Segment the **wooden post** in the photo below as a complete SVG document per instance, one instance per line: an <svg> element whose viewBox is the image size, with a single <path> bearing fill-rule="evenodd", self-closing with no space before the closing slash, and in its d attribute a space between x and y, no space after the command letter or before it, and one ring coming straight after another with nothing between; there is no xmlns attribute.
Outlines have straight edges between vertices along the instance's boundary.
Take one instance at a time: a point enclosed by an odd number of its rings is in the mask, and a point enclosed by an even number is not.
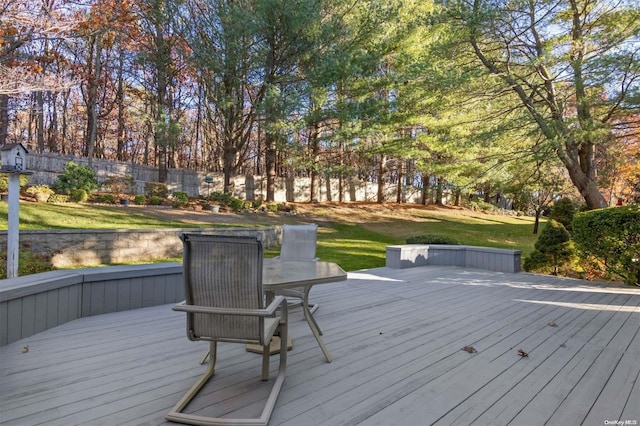
<svg viewBox="0 0 640 426"><path fill-rule="evenodd" d="M19 246L19 203L20 181L20 173L8 173L8 222L7 245L7 278L14 278L18 276Z"/></svg>

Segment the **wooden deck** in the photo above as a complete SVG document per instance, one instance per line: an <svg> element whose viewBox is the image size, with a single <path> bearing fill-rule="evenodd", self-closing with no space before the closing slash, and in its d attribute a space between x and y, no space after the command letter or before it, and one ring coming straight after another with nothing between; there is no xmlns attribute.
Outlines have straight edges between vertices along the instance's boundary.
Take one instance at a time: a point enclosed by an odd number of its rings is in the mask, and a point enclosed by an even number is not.
<svg viewBox="0 0 640 426"><path fill-rule="evenodd" d="M398 270L385 268L350 273L346 282L314 286L311 298L321 306L315 314L334 361L327 364L299 310L292 312L290 329L295 347L289 352L287 376L270 425L468 425L604 425L608 424L637 425L640 421L640 290L529 274L513 274L430 266ZM184 316L166 305L78 319L0 348L0 425L167 425L163 417L206 368L197 363L208 344L186 340ZM186 411L206 415L256 415L272 381L260 383L260 357L237 345L221 343L216 376ZM272 356L272 378L275 374L278 356ZM477 353L462 351L463 346L473 346ZM529 354L524 358L518 355L519 348Z"/></svg>

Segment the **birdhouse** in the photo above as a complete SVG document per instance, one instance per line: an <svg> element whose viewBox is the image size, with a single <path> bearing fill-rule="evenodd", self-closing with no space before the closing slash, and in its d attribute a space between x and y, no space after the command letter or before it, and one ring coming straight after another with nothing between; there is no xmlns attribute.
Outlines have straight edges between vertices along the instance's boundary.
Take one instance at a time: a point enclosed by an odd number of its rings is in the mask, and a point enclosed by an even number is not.
<svg viewBox="0 0 640 426"><path fill-rule="evenodd" d="M26 172L26 157L28 152L22 144L18 143L14 143L12 144L6 144L1 147L0 146L1 162L0 172Z"/></svg>

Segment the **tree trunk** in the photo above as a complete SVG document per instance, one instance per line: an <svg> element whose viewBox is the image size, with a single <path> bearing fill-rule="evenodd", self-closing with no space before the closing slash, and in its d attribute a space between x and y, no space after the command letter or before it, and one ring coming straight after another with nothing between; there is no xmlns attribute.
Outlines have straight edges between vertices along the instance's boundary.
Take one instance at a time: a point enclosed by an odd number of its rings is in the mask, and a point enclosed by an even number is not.
<svg viewBox="0 0 640 426"><path fill-rule="evenodd" d="M59 152L58 122L57 95L56 91L50 94L52 114L49 126L49 130L47 139L49 152Z"/></svg>
<svg viewBox="0 0 640 426"><path fill-rule="evenodd" d="M344 157L344 143L341 138L338 144L338 154L339 162L338 175L339 173L338 180L338 202L341 203L344 201L344 174L343 170L344 160L343 155ZM330 183L327 186L327 191L328 197L330 197L331 191L331 187ZM330 177L328 177L327 181L330 182Z"/></svg>
<svg viewBox="0 0 640 426"><path fill-rule="evenodd" d="M572 182L583 197L589 209L607 208L607 202L603 195L601 194L595 179L595 166L593 160L588 158L586 152L583 151L588 148L581 148L583 161L579 162L575 161L567 155L559 154L560 158L564 163Z"/></svg>
<svg viewBox="0 0 640 426"><path fill-rule="evenodd" d="M124 63L124 50L120 48L117 77L117 88L116 99L118 111L117 114L117 136L116 159L119 161L126 161L125 145L126 139L125 117L124 116L125 111L124 98L124 79L123 75Z"/></svg>
<svg viewBox="0 0 640 426"><path fill-rule="evenodd" d="M60 153L65 154L67 150L66 145L67 141L68 121L67 109L70 94L70 90L65 90L63 93L62 116L62 129L60 145Z"/></svg>
<svg viewBox="0 0 640 426"><path fill-rule="evenodd" d="M320 148L318 139L319 133L319 123L314 120L310 127L309 136L309 145L312 157L310 191L310 202L318 202L319 180L318 165Z"/></svg>
<svg viewBox="0 0 640 426"><path fill-rule="evenodd" d="M7 143L8 129L8 108L9 96L5 94L0 94L0 146L1 146Z"/></svg>
<svg viewBox="0 0 640 426"><path fill-rule="evenodd" d="M265 133L265 153L266 175L266 202L273 202L275 199L275 190L276 168L276 160L277 154L275 146L275 136L270 130Z"/></svg>
<svg viewBox="0 0 640 426"><path fill-rule="evenodd" d="M535 218L533 230L533 235L537 235L539 228L539 221L542 211L543 210L537 209L536 208L535 214Z"/></svg>
<svg viewBox="0 0 640 426"><path fill-rule="evenodd" d="M88 83L86 104L87 112L87 125L85 137L85 155L88 159L89 166L91 165L94 155L95 146L97 131L97 94L101 71L101 35L97 33L93 40L88 62L92 68L88 78Z"/></svg>
<svg viewBox="0 0 640 426"><path fill-rule="evenodd" d="M386 167L386 160L387 160L385 155L381 155L380 161L378 167L378 177L377 200L378 203L383 203L385 200L384 187L387 170Z"/></svg>
<svg viewBox="0 0 640 426"><path fill-rule="evenodd" d="M436 205L441 206L443 206L442 197L443 199L443 188L444 178L442 177L438 177L437 179L436 194Z"/></svg>

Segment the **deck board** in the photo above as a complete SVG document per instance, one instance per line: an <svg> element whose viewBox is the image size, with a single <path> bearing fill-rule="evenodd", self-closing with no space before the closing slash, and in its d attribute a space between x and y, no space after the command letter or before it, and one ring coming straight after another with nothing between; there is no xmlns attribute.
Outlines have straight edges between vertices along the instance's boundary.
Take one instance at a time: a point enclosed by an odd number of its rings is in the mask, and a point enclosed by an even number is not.
<svg viewBox="0 0 640 426"><path fill-rule="evenodd" d="M499 273L451 267L428 267L397 269L380 268L352 273L346 282L315 286L311 294L313 302L321 304L316 317L334 361L327 364L299 311L291 312L289 330L295 345L288 355L287 376L270 423L274 425L376 425L475 424L480 425L603 424L605 420L640 420L640 290L540 275ZM5 425L165 425L164 416L206 368L197 363L209 345L186 340L183 314L171 311L171 304L78 319L0 348L0 424ZM260 412L271 382L260 382L260 358L240 345L220 344L215 377L186 410L201 415L254 415ZM271 357L272 378L276 375L278 356ZM470 354L461 349L468 344L478 351ZM525 358L517 356L520 347L530 355Z"/></svg>

